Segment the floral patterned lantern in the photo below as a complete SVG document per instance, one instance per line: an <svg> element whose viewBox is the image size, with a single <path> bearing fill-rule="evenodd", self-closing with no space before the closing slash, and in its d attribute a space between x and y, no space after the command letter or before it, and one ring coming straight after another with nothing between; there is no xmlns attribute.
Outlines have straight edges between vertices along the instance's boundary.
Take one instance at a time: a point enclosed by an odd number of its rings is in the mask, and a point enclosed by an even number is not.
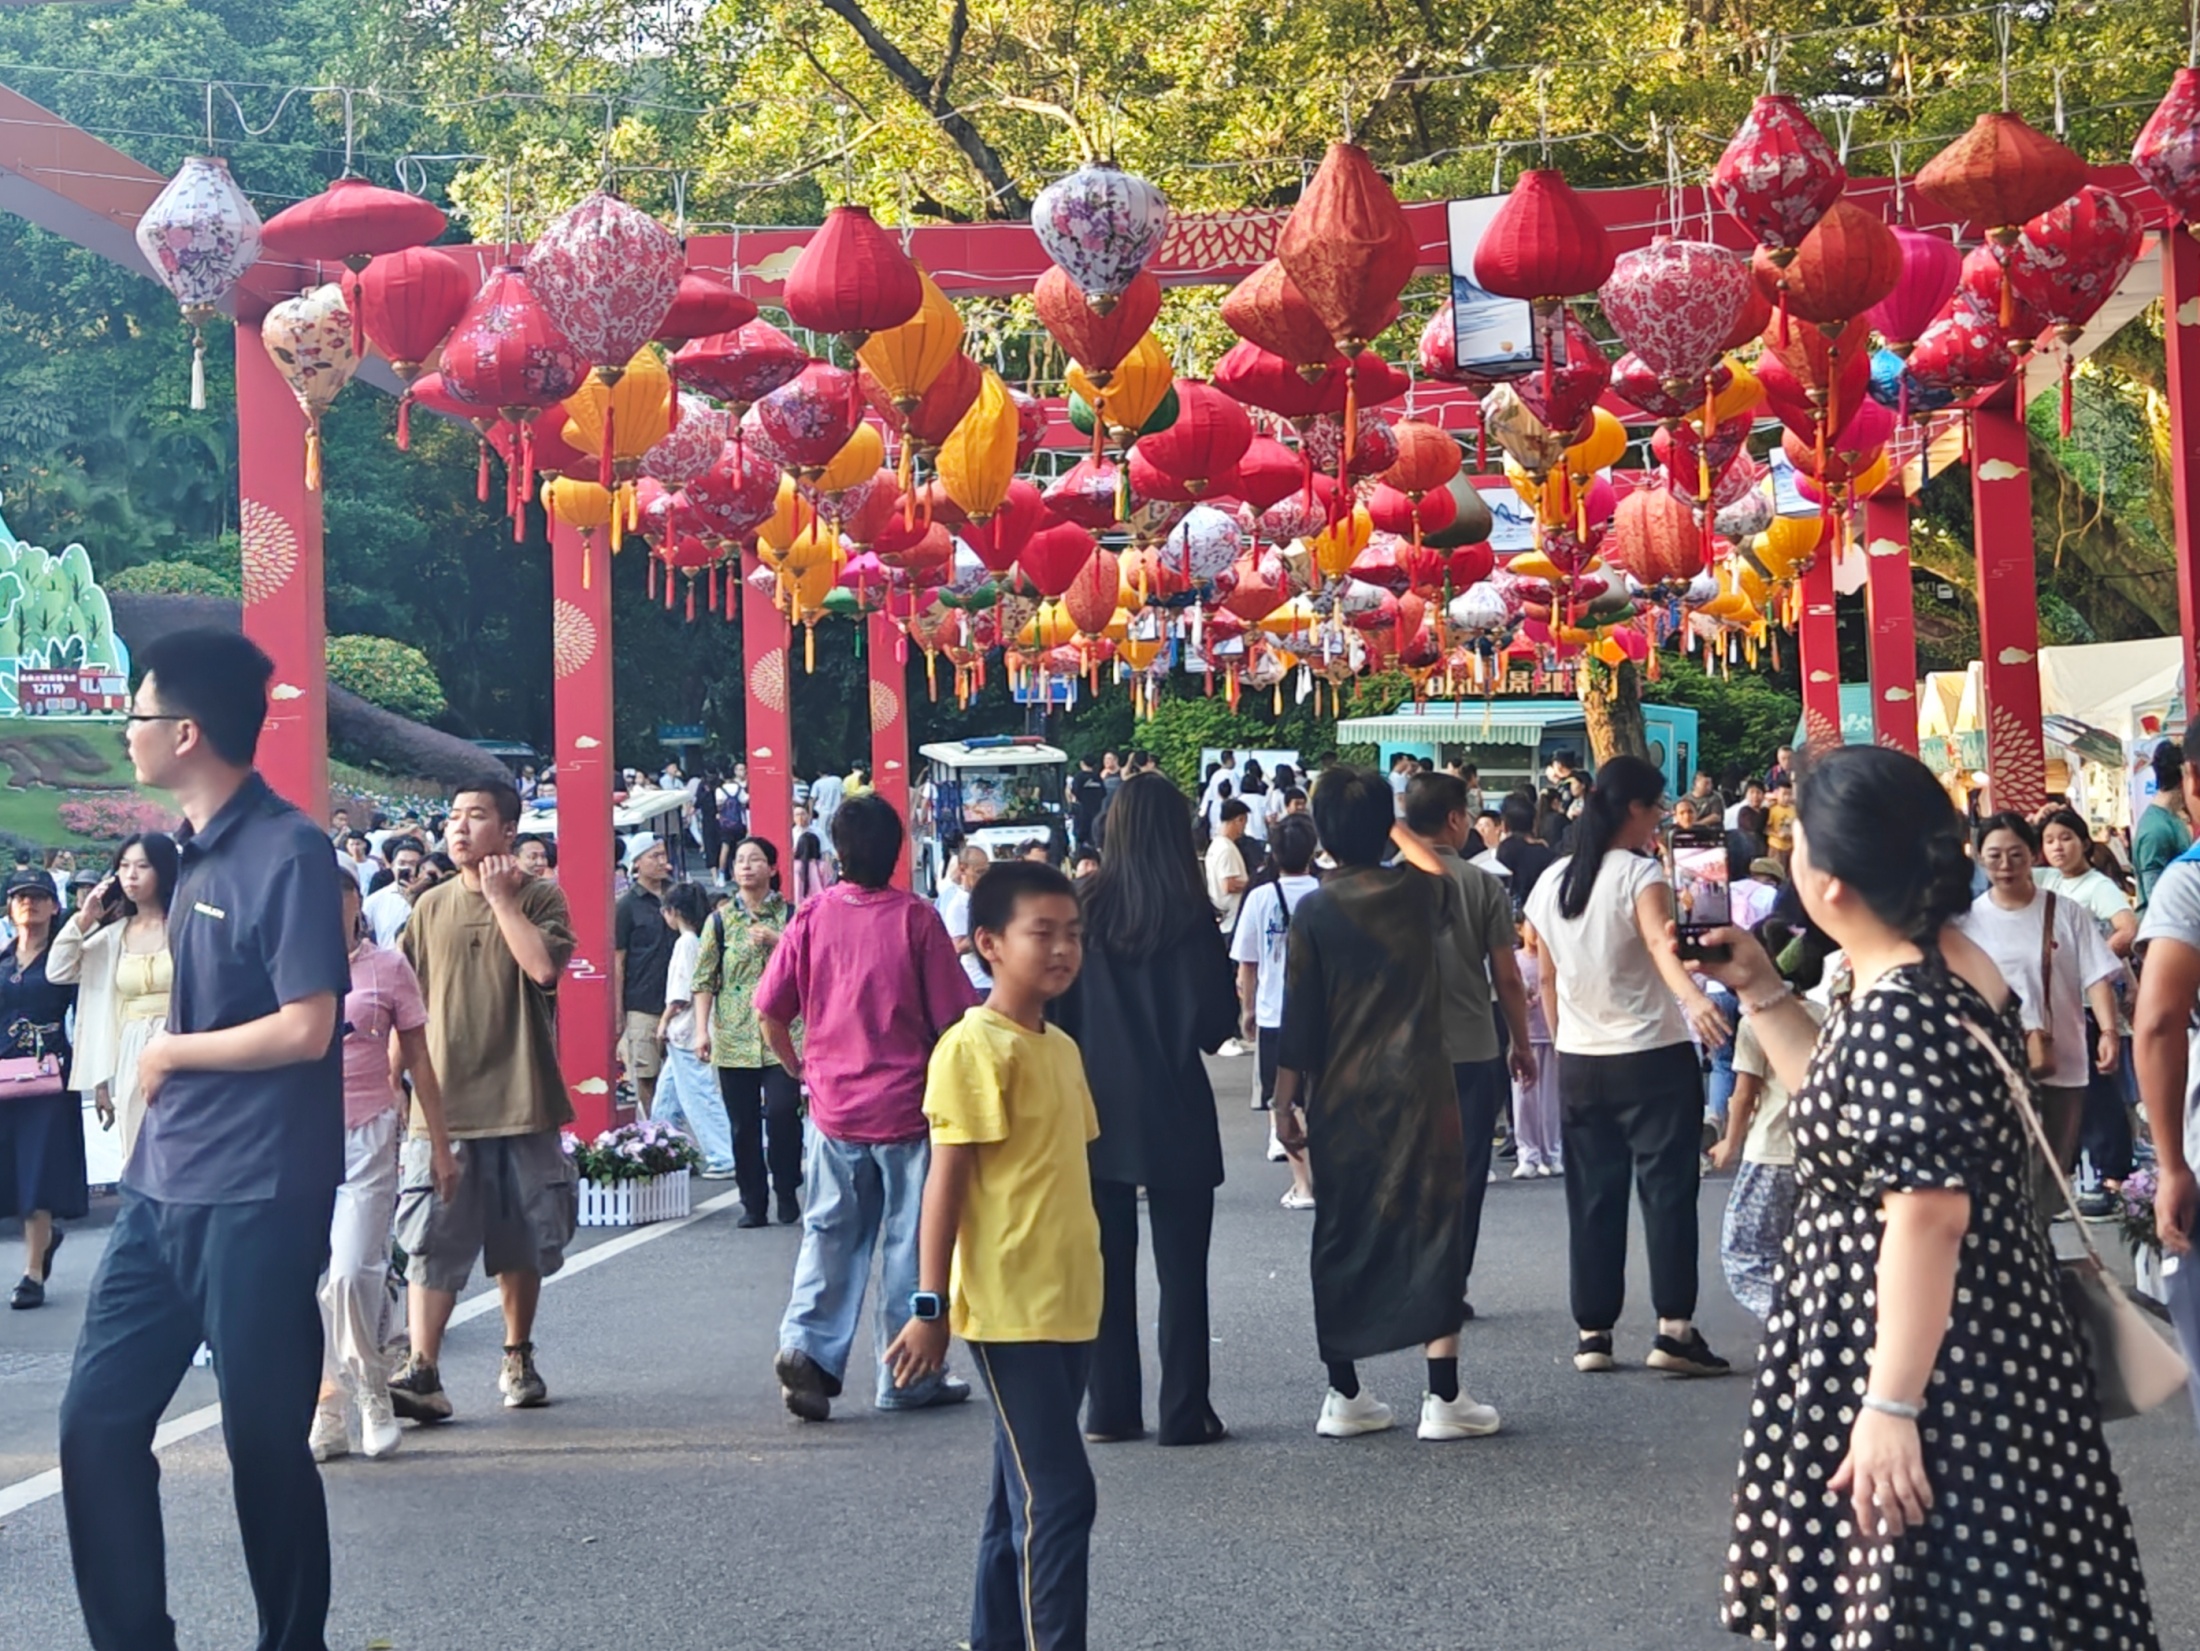
<svg viewBox="0 0 2200 1651"><path fill-rule="evenodd" d="M807 353L781 330L762 320L753 319L729 331L697 337L676 352L673 364L681 382L728 403L736 420L758 400L796 378L810 362Z"/></svg>
<svg viewBox="0 0 2200 1651"><path fill-rule="evenodd" d="M759 399L747 414L770 453L787 469L820 474L848 442L859 416L855 404L853 375L824 361L813 361L791 381Z"/></svg>
<svg viewBox="0 0 2200 1651"><path fill-rule="evenodd" d="M1088 164L1046 186L1032 204L1032 226L1044 250L1096 312L1105 314L1157 253L1168 230L1169 208L1163 193L1149 181L1107 163Z"/></svg>
<svg viewBox="0 0 2200 1651"><path fill-rule="evenodd" d="M1893 353L1903 358L1954 291L1963 262L1963 251L1946 236L1897 226L1893 231L1901 256L1900 274L1892 291L1869 311L1869 318Z"/></svg>
<svg viewBox="0 0 2200 1651"><path fill-rule="evenodd" d="M1959 302L1953 303L1919 338L1905 366L1906 375L1928 395L1928 405L1944 395L1951 402L2003 383L2015 369L2017 357L2006 335L1991 317L1982 316Z"/></svg>
<svg viewBox="0 0 2200 1651"><path fill-rule="evenodd" d="M1082 637L1089 640L1102 637L1118 612L1121 580L1120 559L1112 552L1100 547L1091 553L1062 592L1063 606Z"/></svg>
<svg viewBox="0 0 2200 1651"><path fill-rule="evenodd" d="M1195 584L1207 583L1228 569L1244 551L1245 537L1234 516L1209 506L1194 506L1172 530L1162 548L1162 560L1176 565Z"/></svg>
<svg viewBox="0 0 2200 1651"><path fill-rule="evenodd" d="M1454 383L1470 383L1470 376L1459 367L1457 356L1455 305L1448 301L1440 304L1425 325L1417 343L1416 362L1421 376L1441 382Z"/></svg>
<svg viewBox="0 0 2200 1651"><path fill-rule="evenodd" d="M192 409L205 408L203 326L214 317L221 302L261 254L262 226L259 216L220 158L190 156L154 199L136 226L135 238L155 277L178 300L184 321L193 329Z"/></svg>
<svg viewBox="0 0 2200 1651"><path fill-rule="evenodd" d="M1517 385L1519 399L1554 433L1569 436L1592 409L1610 383L1610 366L1597 339L1569 310L1561 316L1559 332L1564 342L1564 363L1522 378Z"/></svg>
<svg viewBox="0 0 2200 1651"><path fill-rule="evenodd" d="M642 474L657 479L670 489L679 490L712 470L726 444L728 421L725 414L714 409L699 396L682 394L679 399L680 411L669 432L641 456Z"/></svg>
<svg viewBox="0 0 2200 1651"><path fill-rule="evenodd" d="M703 517L711 530L723 540L744 540L771 518L776 510L782 477L776 464L758 449L728 440L722 442L710 468L686 484L683 490L691 506Z"/></svg>
<svg viewBox="0 0 2200 1651"><path fill-rule="evenodd" d="M1049 509L1063 519L1073 521L1097 532L1115 525L1120 480L1119 467L1110 458L1084 457L1046 488L1043 497Z"/></svg>
<svg viewBox="0 0 2200 1651"><path fill-rule="evenodd" d="M1833 150L1793 97L1769 93L1758 98L1713 170L1712 189L1723 207L1768 250L1775 265L1783 266L1792 259L1804 238L1845 189L1847 172Z"/></svg>
<svg viewBox="0 0 2200 1651"><path fill-rule="evenodd" d="M829 210L824 224L805 244L783 284L783 304L791 321L812 331L837 335L852 348L859 348L871 334L902 326L916 316L924 303L923 278L894 235L875 222L867 206L845 205Z"/></svg>
<svg viewBox="0 0 2200 1651"><path fill-rule="evenodd" d="M1240 337L1310 376L1316 376L1337 358L1329 328L1304 297L1279 260L1272 259L1237 284L1223 300L1222 319Z"/></svg>
<svg viewBox="0 0 2200 1651"><path fill-rule="evenodd" d="M2017 296L2055 328L2058 340L2064 346L2060 414L2060 433L2067 439L2071 430L2075 356L2071 350L2089 322L2115 292L2136 261L2144 237L2140 220L2116 194L2089 184L2063 202L2028 221L2006 255L2005 280Z"/></svg>
<svg viewBox="0 0 2200 1651"><path fill-rule="evenodd" d="M1302 451L1315 471L1331 476L1366 477L1380 474L1397 461L1397 446L1389 424L1371 410L1360 410L1350 427L1342 417L1324 414L1306 423L1302 436ZM1352 431L1348 443L1346 435L1348 428Z"/></svg>
<svg viewBox="0 0 2200 1651"><path fill-rule="evenodd" d="M2132 166L2169 206L2177 222L2189 226L2200 214L2200 68L2186 67L2176 70L2169 89L2138 135L2132 154Z"/></svg>
<svg viewBox="0 0 2200 1651"><path fill-rule="evenodd" d="M559 404L585 381L589 365L557 328L533 296L518 266L504 266L491 273L444 343L440 361L442 387L456 402L494 412L512 425L514 440L507 503L517 533L524 522L524 503L535 493L534 480L539 467L534 449L542 439L533 422L540 410ZM486 497L487 473L484 459L481 496Z"/></svg>
<svg viewBox="0 0 2200 1651"><path fill-rule="evenodd" d="M1420 244L1395 196L1364 150L1350 144L1332 144L1323 162L1286 221L1277 241L1277 258L1344 354L1354 357L1397 316L1397 298L1419 264Z"/></svg>
<svg viewBox="0 0 2200 1651"><path fill-rule="evenodd" d="M2004 331L2020 356L2032 348L2037 337L2048 325L2047 318L2007 281L2003 249L1989 244L1975 248L1963 258L1952 303Z"/></svg>
<svg viewBox="0 0 2200 1651"><path fill-rule="evenodd" d="M1747 305L1752 279L1749 264L1737 254L1708 242L1663 237L1618 258L1598 294L1600 306L1635 358L1645 365L1676 400L1700 395L1704 377L1718 359L1727 336Z"/></svg>
<svg viewBox="0 0 2200 1651"><path fill-rule="evenodd" d="M291 389L307 419L305 478L308 490L319 490L321 475L320 417L357 369L352 318L341 287L331 282L274 305L261 322L261 337L271 359Z"/></svg>
<svg viewBox="0 0 2200 1651"><path fill-rule="evenodd" d="M2086 180L2086 163L2064 144L2036 130L2011 111L1981 113L1970 130L1933 157L1917 174L1914 187L1936 206L1957 220L1979 224L1996 245L2005 248L2016 242L2020 224L2073 194Z"/></svg>
<svg viewBox="0 0 2200 1651"><path fill-rule="evenodd" d="M1667 387L1664 379L1644 359L1630 351L1611 364L1610 389L1624 402L1655 418L1676 419L1701 413L1701 385L1694 390L1684 385L1679 394ZM1716 364L1706 378L1714 396L1732 380L1731 369L1722 363Z"/></svg>
<svg viewBox="0 0 2200 1651"><path fill-rule="evenodd" d="M1511 384L1495 386L1480 402L1483 429L1503 450L1532 475L1540 477L1561 460L1569 443L1569 433L1553 433L1528 407Z"/></svg>

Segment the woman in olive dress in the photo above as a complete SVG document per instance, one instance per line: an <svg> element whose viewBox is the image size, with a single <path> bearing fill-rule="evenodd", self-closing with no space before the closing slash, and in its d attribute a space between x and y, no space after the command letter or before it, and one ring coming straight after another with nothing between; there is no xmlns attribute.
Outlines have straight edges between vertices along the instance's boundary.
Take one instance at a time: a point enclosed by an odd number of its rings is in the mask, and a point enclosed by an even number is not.
<svg viewBox="0 0 2200 1651"><path fill-rule="evenodd" d="M51 879L36 869L20 868L6 882L6 904L16 937L0 950L0 1059L19 1066L26 1058L51 1058L59 1061L60 1091L36 1094L45 1084L25 1083L34 1093L9 1095L15 1084L0 1081L0 1201L0 1218L22 1218L25 1254L24 1272L9 1298L12 1309L34 1309L44 1304L54 1254L64 1237L54 1221L81 1218L89 1211L81 1105L70 1089L70 1050L65 1023L77 989L47 980L46 965L59 905Z"/></svg>
<svg viewBox="0 0 2200 1651"><path fill-rule="evenodd" d="M1984 951L1944 924L1971 904L1961 822L1938 783L1916 759L1886 749L1850 746L1819 758L1802 779L1792 877L1811 920L1845 951L1848 972L1821 1037L1756 943L1738 929L1718 932L1733 960L1703 966L1734 990L1791 1095L1799 1201L1775 1290L1738 1477L1722 1614L1729 1629L1796 1651L1881 1651L1887 1647L2081 1646L2153 1651L2157 1642L2132 1528L2101 1428L2090 1368L2058 1289L2055 1260L2029 1193L2027 1136L2010 1084L2029 1084L2013 995Z"/></svg>

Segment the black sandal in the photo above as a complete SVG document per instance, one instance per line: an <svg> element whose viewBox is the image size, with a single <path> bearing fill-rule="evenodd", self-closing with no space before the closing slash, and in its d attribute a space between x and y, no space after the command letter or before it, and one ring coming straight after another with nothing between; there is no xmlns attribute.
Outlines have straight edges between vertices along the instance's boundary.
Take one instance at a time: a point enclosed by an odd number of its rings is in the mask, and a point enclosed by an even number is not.
<svg viewBox="0 0 2200 1651"><path fill-rule="evenodd" d="M10 1297L10 1308L17 1310L35 1309L42 1306L45 1301L45 1290L43 1282L25 1275L16 1286Z"/></svg>

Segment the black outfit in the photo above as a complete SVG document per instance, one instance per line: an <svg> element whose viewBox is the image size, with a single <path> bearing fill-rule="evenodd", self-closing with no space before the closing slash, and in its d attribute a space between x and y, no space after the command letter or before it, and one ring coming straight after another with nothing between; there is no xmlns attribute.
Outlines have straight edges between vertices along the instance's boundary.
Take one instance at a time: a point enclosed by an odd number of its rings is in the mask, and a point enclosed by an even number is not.
<svg viewBox="0 0 2200 1651"><path fill-rule="evenodd" d="M1108 801L1108 794L1096 771L1085 770L1079 773L1072 783L1071 806L1077 846L1097 846L1099 838L1099 822Z"/></svg>
<svg viewBox="0 0 2200 1651"><path fill-rule="evenodd" d="M1498 1124L1511 1096L1510 1072L1503 1056L1490 1061L1452 1062L1453 1083L1460 1115L1464 1148L1463 1220L1465 1273L1471 1278L1487 1192ZM1497 1016L1502 1044L1509 1035L1502 1015Z"/></svg>
<svg viewBox="0 0 2200 1651"><path fill-rule="evenodd" d="M1083 970L1052 1013L1079 1044L1101 1127L1090 1153L1105 1275L1102 1321L1092 1354L1087 1431L1123 1438L1143 1432L1137 1277L1137 1188L1145 1187L1160 1294L1159 1440L1165 1445L1199 1443L1218 1426L1208 1403L1210 1343L1206 1264L1216 1188L1224 1178L1219 1122L1201 1051L1212 1053L1237 1032L1239 1015L1234 968L1203 898L1178 932L1149 957L1122 957L1089 940Z"/></svg>
<svg viewBox="0 0 2200 1651"><path fill-rule="evenodd" d="M1086 1388L1090 1343L966 1343L995 1407L995 1446L990 1498L980 1539L970 1651L1087 1651L1090 1534L1097 1510L1096 1486L1077 1423L1078 1406Z"/></svg>
<svg viewBox="0 0 2200 1651"><path fill-rule="evenodd" d="M717 1067L716 1076L733 1128L736 1183L744 1210L754 1216L766 1210L767 1185L782 1201L794 1199L801 1185L803 1172L803 1142L800 1083L778 1065L751 1068Z"/></svg>
<svg viewBox="0 0 2200 1651"><path fill-rule="evenodd" d="M1640 1201L1654 1310L1660 1319L1692 1319L1697 1302L1699 1232L1697 1214L1704 1093L1702 1068L1693 1043L1612 1055L1558 1054L1561 1126L1570 1234L1570 1296L1577 1327L1585 1331L1609 1331L1617 1324L1624 1302L1630 1180Z"/></svg>
<svg viewBox="0 0 2200 1651"><path fill-rule="evenodd" d="M1728 1628L1799 1651L1882 1651L1895 1646L2089 1646L2150 1651L2158 1645L2133 1531L2103 1433L2085 1348L2064 1307L2053 1252L2028 1196L2030 1149L2008 1086L2025 1062L2014 998L1998 1018L1974 989L1948 972L1937 952L1884 976L1857 1000L1841 994L1790 1109L1799 1199L1765 1337L1738 1478L1722 1615ZM1917 1424L1933 1505L1929 1519L1894 1539L1860 1541L1850 1534L1849 1497L1829 1489L1868 1383L1875 1324L1869 1305L1889 1192L1964 1190L1971 1201L1947 1322Z"/></svg>
<svg viewBox="0 0 2200 1651"><path fill-rule="evenodd" d="M1510 875L1510 890L1515 914L1520 913L1540 878L1559 857L1547 844L1530 837L1508 835L1503 837L1493 851L1500 864L1504 865Z"/></svg>
<svg viewBox="0 0 2200 1651"><path fill-rule="evenodd" d="M660 898L637 884L620 897L615 910L615 950L626 953L623 1010L636 1013L663 1014L667 981L674 936L663 918Z"/></svg>
<svg viewBox="0 0 2200 1651"><path fill-rule="evenodd" d="M0 1056L31 1056L43 1051L60 1055L64 1089L57 1095L9 1099L0 1085L0 1218L26 1216L43 1210L60 1219L80 1218L88 1212L83 1113L79 1097L68 1088L71 1053L64 1020L75 999L77 987L50 982L45 975L51 945L26 967L18 967L16 946L12 942L0 951Z"/></svg>
<svg viewBox="0 0 2200 1651"><path fill-rule="evenodd" d="M322 1651L331 1579L323 1485L306 1443L320 1383L323 1335L315 1285L328 1260L331 1208L345 1169L340 1025L324 1055L255 1072L176 1072L166 1082L124 1171L124 1201L94 1281L59 1419L62 1495L78 1591L93 1651L172 1651L177 1639L167 1608L155 1429L202 1339L213 1347L242 1546L261 1626L258 1651ZM168 936L175 969L169 1027L186 1034L236 1027L325 992L342 1004L351 975L330 845L315 826L254 776L201 832L185 832Z"/></svg>

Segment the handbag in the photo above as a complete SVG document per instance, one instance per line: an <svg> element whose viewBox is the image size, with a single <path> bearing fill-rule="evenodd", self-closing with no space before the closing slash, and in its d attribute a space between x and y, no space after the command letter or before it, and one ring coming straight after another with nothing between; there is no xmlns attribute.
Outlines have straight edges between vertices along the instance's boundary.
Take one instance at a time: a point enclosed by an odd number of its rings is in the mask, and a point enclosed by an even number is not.
<svg viewBox="0 0 2200 1651"><path fill-rule="evenodd" d="M57 1035L60 1029L19 1021L8 1028L10 1049L19 1049L28 1043L33 1053L0 1055L0 1105L10 1101L54 1097L63 1093L62 1065L59 1057L46 1048L48 1035Z"/></svg>
<svg viewBox="0 0 2200 1651"><path fill-rule="evenodd" d="M2159 1406L2187 1384L2191 1372L2182 1354L2149 1324L2145 1315L2105 1266L2031 1099L2029 1087L1991 1037L1968 1019L1964 1026L2002 1070L2012 1101L2063 1196L2085 1253L2058 1262L2059 1282L2064 1303L2087 1353L2102 1421L2129 1419Z"/></svg>
<svg viewBox="0 0 2200 1651"><path fill-rule="evenodd" d="M2025 1032L2028 1070L2034 1079L2044 1079L2052 1075L2056 1060L2052 1026L2053 973L2052 964L2054 922L2056 896L2051 892L2044 895L2041 946L2042 1002L2040 1012L2041 1028Z"/></svg>

